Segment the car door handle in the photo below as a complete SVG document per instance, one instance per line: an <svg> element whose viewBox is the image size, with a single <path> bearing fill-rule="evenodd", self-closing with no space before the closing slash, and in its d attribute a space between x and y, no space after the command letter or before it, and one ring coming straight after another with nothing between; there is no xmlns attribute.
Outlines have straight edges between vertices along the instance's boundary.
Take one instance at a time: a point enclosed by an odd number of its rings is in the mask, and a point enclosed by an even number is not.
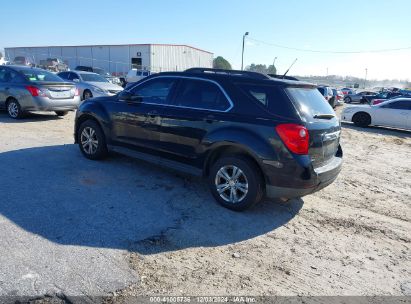
<svg viewBox="0 0 411 304"><path fill-rule="evenodd" d="M214 120L215 122L215 116L213 115L207 115L204 119L205 122L209 123L213 123Z"/></svg>

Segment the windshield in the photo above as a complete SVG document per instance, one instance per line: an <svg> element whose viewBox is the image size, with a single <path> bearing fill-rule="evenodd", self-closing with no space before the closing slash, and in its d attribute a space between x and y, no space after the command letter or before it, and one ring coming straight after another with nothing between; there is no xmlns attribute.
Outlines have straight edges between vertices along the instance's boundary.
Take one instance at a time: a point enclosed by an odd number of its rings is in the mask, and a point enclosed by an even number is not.
<svg viewBox="0 0 411 304"><path fill-rule="evenodd" d="M110 76L110 74L104 70L100 68L93 68L93 71L98 74L104 76Z"/></svg>
<svg viewBox="0 0 411 304"><path fill-rule="evenodd" d="M83 81L88 82L109 82L105 78L100 75L96 74L86 74L80 73L80 75Z"/></svg>
<svg viewBox="0 0 411 304"><path fill-rule="evenodd" d="M24 74L27 79L32 82L63 82L64 80L58 76L52 73L48 72L44 70L28 69L20 69L19 72Z"/></svg>
<svg viewBox="0 0 411 304"><path fill-rule="evenodd" d="M296 106L304 116L310 120L316 115L321 114L330 114L335 115L334 111L318 90L314 88L287 88L286 91L290 96Z"/></svg>

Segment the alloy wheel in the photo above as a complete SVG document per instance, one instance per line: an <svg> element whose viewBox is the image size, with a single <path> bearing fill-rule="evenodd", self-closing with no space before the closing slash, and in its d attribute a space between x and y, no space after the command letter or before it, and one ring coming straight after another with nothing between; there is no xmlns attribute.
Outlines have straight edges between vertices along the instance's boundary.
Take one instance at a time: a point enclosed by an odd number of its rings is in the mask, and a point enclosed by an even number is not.
<svg viewBox="0 0 411 304"><path fill-rule="evenodd" d="M246 196L248 192L248 181L246 176L243 171L239 168L235 166L231 165L226 165L219 169L216 175L215 179L215 183L216 189L221 198L230 203L236 204L241 202Z"/></svg>
<svg viewBox="0 0 411 304"><path fill-rule="evenodd" d="M8 105L8 111L9 115L13 118L17 118L19 114L19 110L18 105L14 102L10 102Z"/></svg>
<svg viewBox="0 0 411 304"><path fill-rule="evenodd" d="M85 127L82 132L81 135L80 139L84 152L85 152L90 155L95 154L97 150L99 142L98 141L96 132L93 128L89 127Z"/></svg>

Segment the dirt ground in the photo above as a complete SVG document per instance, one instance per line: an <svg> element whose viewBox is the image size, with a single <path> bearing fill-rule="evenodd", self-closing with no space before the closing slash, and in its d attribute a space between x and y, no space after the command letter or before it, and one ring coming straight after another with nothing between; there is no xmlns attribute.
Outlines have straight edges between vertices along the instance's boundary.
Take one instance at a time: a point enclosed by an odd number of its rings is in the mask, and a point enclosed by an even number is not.
<svg viewBox="0 0 411 304"><path fill-rule="evenodd" d="M126 250L120 249L124 260L138 280L119 289L107 293L117 298L133 295L318 295L411 295L410 221L411 217L411 132L376 127L360 129L348 124L343 124L342 143L344 154L344 167L336 182L318 193L285 203L275 202L265 202L244 213L237 213L221 208L215 204L205 185L199 180L178 175L157 168L153 169L162 181L150 190L160 195L173 191L167 203L177 215L172 224L148 237L131 239ZM72 130L74 115L70 115L61 119L46 119L36 116L17 123L0 123L0 151L12 151L30 142L31 147L72 143ZM126 164L138 171L148 169L138 161ZM179 184L179 191L174 191L173 185L166 186L168 179ZM169 215L165 212L155 220L160 222Z"/></svg>

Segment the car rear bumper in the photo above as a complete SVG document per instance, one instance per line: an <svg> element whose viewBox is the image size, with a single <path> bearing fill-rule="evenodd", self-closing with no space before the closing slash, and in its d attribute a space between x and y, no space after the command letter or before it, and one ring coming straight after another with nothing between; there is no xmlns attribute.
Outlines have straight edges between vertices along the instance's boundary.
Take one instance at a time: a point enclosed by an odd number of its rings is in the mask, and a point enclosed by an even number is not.
<svg viewBox="0 0 411 304"><path fill-rule="evenodd" d="M326 165L310 170L309 178L302 180L295 186L287 187L279 186L271 184L266 184L266 194L267 198L284 199L288 199L300 197L316 192L326 187L332 183L336 179L338 175L341 170L342 164L342 151L340 155L336 156L329 162Z"/></svg>
<svg viewBox="0 0 411 304"><path fill-rule="evenodd" d="M80 101L80 97L76 96L75 98L67 99L50 99L46 97L33 97L31 102L27 102L21 105L23 111L59 111L76 110L79 105Z"/></svg>

